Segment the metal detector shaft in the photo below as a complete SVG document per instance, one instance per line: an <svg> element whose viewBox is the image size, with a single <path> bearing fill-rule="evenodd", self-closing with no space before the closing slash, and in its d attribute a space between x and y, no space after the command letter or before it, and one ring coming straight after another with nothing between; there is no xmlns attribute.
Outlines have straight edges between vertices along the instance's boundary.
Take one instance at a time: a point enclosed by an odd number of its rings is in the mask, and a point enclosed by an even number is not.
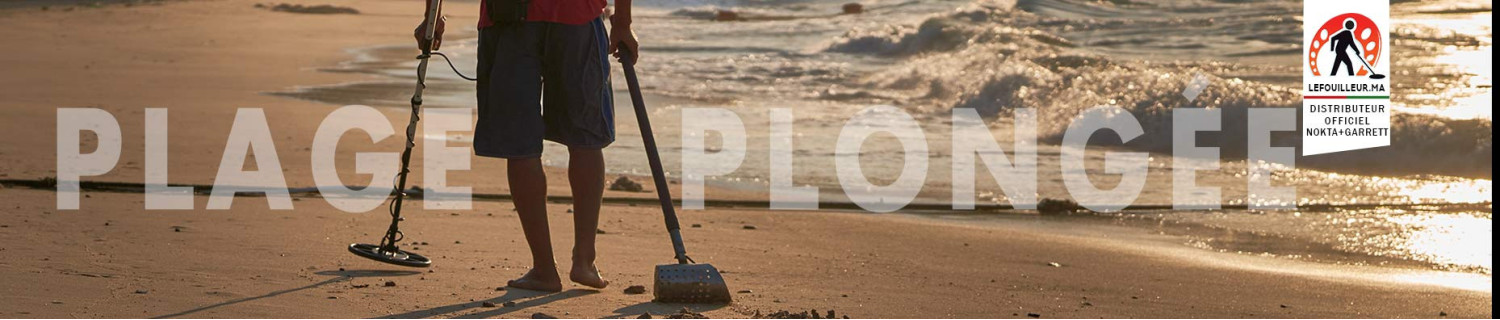
<svg viewBox="0 0 1500 320"><path fill-rule="evenodd" d="M1368 71L1368 74L1372 75L1372 76L1377 74L1373 67L1369 62L1365 60L1363 55L1361 53L1360 55L1355 57L1355 59L1356 59L1362 62L1362 63ZM1360 53L1355 52L1358 54Z"/></svg>
<svg viewBox="0 0 1500 320"><path fill-rule="evenodd" d="M640 128L653 178L664 214L665 225L670 235L675 252L675 258L683 265L691 262L687 256L680 231L680 226L675 212L657 148L639 86L633 63L625 62L622 65L631 96L637 121ZM622 47L621 52L628 50ZM629 57L622 59L628 61Z"/></svg>
<svg viewBox="0 0 1500 320"><path fill-rule="evenodd" d="M440 14L441 0L430 0L425 18L426 44L421 48L422 54L417 57L420 61L417 70L417 83L411 101L411 113L406 131L407 137L402 155L401 168L398 175L392 214L392 221L387 233L381 244L381 249L394 251L399 240L396 236L399 232L398 225L401 220L400 214L406 193L406 187L412 150L414 146L416 125L420 119L420 111L422 103L422 94L425 88L425 77L429 60L436 35L436 25Z"/></svg>
<svg viewBox="0 0 1500 320"><path fill-rule="evenodd" d="M1368 61L1365 60L1363 56L1357 56L1354 58L1360 61L1361 61L1363 66L1365 66L1369 73L1374 73L1375 71Z"/></svg>
<svg viewBox="0 0 1500 320"><path fill-rule="evenodd" d="M1365 59L1362 52L1361 54L1356 48L1354 51L1355 55L1354 59L1360 61L1367 71L1371 79L1381 79L1385 77L1380 74L1376 73L1372 65L1367 61Z"/></svg>

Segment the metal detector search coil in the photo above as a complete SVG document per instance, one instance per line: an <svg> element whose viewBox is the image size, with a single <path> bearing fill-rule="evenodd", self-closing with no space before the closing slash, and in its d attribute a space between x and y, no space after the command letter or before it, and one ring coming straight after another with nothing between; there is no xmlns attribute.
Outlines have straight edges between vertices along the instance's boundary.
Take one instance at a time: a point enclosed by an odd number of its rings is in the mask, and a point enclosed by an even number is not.
<svg viewBox="0 0 1500 320"><path fill-rule="evenodd" d="M382 262L398 265L412 267L429 267L431 264L431 260L421 255L398 249L391 251L382 250L378 245L366 244L352 244L347 247L350 252L363 257Z"/></svg>

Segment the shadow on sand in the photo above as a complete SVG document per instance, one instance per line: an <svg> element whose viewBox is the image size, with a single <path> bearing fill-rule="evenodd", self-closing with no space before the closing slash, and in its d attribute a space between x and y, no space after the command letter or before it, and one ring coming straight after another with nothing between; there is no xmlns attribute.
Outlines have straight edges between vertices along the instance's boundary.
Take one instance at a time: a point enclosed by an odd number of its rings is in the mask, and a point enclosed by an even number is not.
<svg viewBox="0 0 1500 320"><path fill-rule="evenodd" d="M529 308L543 305L562 300L595 294L600 292L594 290L574 289L555 293L509 288L504 295L489 299L448 305L380 317L376 319L406 319L435 317L472 319L481 318L492 318ZM490 308L483 308L485 301L502 307ZM463 313L472 309L485 309L482 311ZM515 302L514 306L504 306L505 302Z"/></svg>
<svg viewBox="0 0 1500 320"><path fill-rule="evenodd" d="M333 278L300 287L276 291L258 296L236 299L179 312L152 317L152 319L174 318L192 314L199 312L226 306L262 299L319 287L330 284L348 281L353 278L366 277L391 277L415 275L420 272L412 271L370 270L350 270L346 271L321 271L314 273L323 276L335 276Z"/></svg>
<svg viewBox="0 0 1500 320"><path fill-rule="evenodd" d="M584 289L572 289L556 293L552 293L510 288L502 296L484 300L460 303L380 317L377 319L400 319L437 317L463 319L495 318L526 309L568 299L596 294L600 291ZM669 304L646 302L625 307L615 310L615 314L604 317L608 319L633 318L643 313L649 313L656 315L673 314L685 308L694 312L702 312L719 309L726 305L678 304ZM487 301L501 307L489 308L482 307ZM514 302L514 306L505 306L505 302Z"/></svg>
<svg viewBox="0 0 1500 320"><path fill-rule="evenodd" d="M613 310L615 314L603 318L612 319L634 318L644 313L649 313L654 316L674 314L685 309L692 312L699 313L715 310L725 307L728 304L688 304L645 302Z"/></svg>

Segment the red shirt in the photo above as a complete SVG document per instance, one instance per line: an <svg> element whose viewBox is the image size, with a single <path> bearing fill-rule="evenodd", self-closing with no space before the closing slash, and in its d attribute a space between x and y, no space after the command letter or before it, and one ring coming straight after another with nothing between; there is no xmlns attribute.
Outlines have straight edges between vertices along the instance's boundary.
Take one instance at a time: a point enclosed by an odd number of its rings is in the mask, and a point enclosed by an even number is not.
<svg viewBox="0 0 1500 320"><path fill-rule="evenodd" d="M606 0L530 0L527 15L527 21L551 22L576 25L587 23L602 15L607 4ZM487 7L485 2L490 0L482 0L478 27L483 28L493 25L488 16Z"/></svg>

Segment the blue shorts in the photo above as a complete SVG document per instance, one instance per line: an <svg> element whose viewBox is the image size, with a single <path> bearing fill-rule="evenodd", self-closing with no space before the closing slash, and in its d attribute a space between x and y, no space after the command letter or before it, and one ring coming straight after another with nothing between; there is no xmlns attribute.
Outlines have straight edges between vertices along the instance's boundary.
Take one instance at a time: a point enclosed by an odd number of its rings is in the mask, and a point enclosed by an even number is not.
<svg viewBox="0 0 1500 320"><path fill-rule="evenodd" d="M477 98L479 115L475 130L474 151L479 156L515 159L540 157L545 139L574 148L603 148L614 141L613 101L607 50L608 35L601 18L588 23L577 25L533 21L482 28L479 33Z"/></svg>

